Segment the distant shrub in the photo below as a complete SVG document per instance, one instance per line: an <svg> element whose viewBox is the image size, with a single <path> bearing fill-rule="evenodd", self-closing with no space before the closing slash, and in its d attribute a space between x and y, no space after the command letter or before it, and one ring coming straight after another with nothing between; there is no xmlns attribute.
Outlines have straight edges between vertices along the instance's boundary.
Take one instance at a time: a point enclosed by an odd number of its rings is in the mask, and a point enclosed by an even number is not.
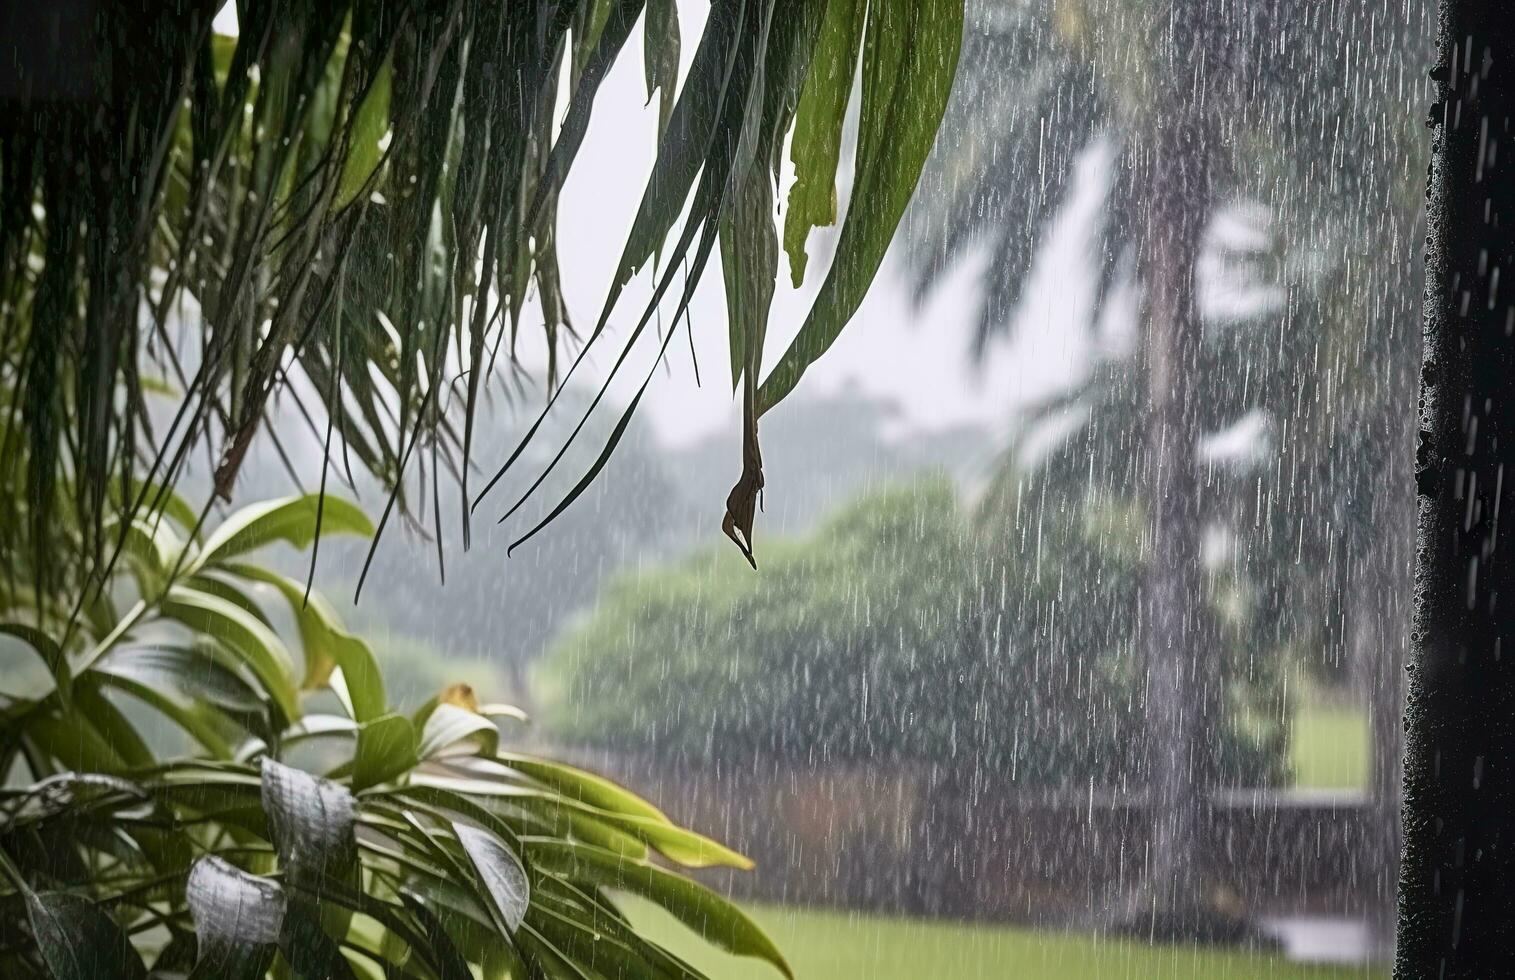
<svg viewBox="0 0 1515 980"><path fill-rule="evenodd" d="M917 760L969 767L1032 786L1127 780L1139 765L1141 672L1133 656L1137 582L1135 552L1083 510L1048 514L1034 536L1018 542L971 519L944 476L875 492L841 511L810 539L764 544L756 576L723 549L617 579L594 611L556 645L538 669L538 687L549 733L572 742L677 755L692 761L773 759L812 763L858 760ZM1234 690L1237 719L1221 736L1228 779L1243 784L1280 780L1286 763L1281 728L1258 722L1272 714L1273 688L1254 677Z"/></svg>

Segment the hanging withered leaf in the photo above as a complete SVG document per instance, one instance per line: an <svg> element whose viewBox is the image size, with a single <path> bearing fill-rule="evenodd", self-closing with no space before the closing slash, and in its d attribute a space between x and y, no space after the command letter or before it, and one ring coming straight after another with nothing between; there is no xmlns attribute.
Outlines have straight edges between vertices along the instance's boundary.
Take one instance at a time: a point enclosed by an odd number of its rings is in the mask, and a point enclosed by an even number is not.
<svg viewBox="0 0 1515 980"><path fill-rule="evenodd" d="M761 456L757 435L756 419L749 410L748 419L744 427L743 452L743 469L740 477L728 495L725 515L722 521L722 530L739 548L753 569L757 568L752 546L754 521L764 485Z"/></svg>

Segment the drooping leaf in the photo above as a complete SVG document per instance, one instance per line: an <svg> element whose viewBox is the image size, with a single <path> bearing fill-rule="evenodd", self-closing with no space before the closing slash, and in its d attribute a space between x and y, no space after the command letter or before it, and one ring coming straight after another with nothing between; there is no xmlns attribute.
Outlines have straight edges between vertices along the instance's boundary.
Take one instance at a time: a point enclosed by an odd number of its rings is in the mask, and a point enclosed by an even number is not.
<svg viewBox="0 0 1515 980"><path fill-rule="evenodd" d="M711 943L738 955L757 957L768 962L792 980L793 973L779 950L762 930L738 908L704 886L645 862L640 862L588 845L550 839L527 838L527 854L534 868L575 881L630 892L651 899Z"/></svg>
<svg viewBox="0 0 1515 980"><path fill-rule="evenodd" d="M317 511L321 510L319 531L322 535L343 533L371 537L375 527L364 511L354 503L329 495L322 501L318 494L306 494L248 506L228 517L206 540L197 562L198 567L220 563L275 541L282 540L300 549L308 547L318 534Z"/></svg>
<svg viewBox="0 0 1515 980"><path fill-rule="evenodd" d="M418 754L421 759L432 759L450 751L492 756L498 748L499 732L494 722L483 716L452 703L443 702L434 706L426 716L422 726Z"/></svg>
<svg viewBox="0 0 1515 980"><path fill-rule="evenodd" d="M280 639L271 629L239 607L221 598L182 586L174 586L160 607L165 618L179 621L191 629L212 637L238 656L239 660L257 677L265 691L287 719L299 718L300 710L289 653Z"/></svg>
<svg viewBox="0 0 1515 980"><path fill-rule="evenodd" d="M575 767L549 760L502 752L498 757L500 761L569 798L609 811L623 813L666 823L672 823L665 814L652 804L612 781Z"/></svg>
<svg viewBox="0 0 1515 980"><path fill-rule="evenodd" d="M234 670L223 661L225 654L212 644L183 646L166 645L117 648L96 662L91 669L109 683L119 680L133 681L164 693L175 692L194 699L201 699L220 707L239 712L257 711L264 704L252 687Z"/></svg>
<svg viewBox="0 0 1515 980"><path fill-rule="evenodd" d="M262 800L282 870L290 881L317 889L325 879L356 882L357 860L354 799L346 787L265 757L262 761Z"/></svg>
<svg viewBox="0 0 1515 980"><path fill-rule="evenodd" d="M191 870L186 887L186 900L195 925L199 957L191 977L197 980L261 980L272 962L281 934L286 902L284 891L276 882L246 873L219 857L213 855L198 859Z"/></svg>
<svg viewBox="0 0 1515 980"><path fill-rule="evenodd" d="M272 585L285 598L295 616L305 657L305 676L301 686L310 689L331 682L354 719L364 723L387 711L388 703L382 677L373 654L367 643L345 629L335 611L323 596L270 569L244 563L228 563L225 570L240 577ZM341 669L340 678L333 679L334 669Z"/></svg>
<svg viewBox="0 0 1515 980"><path fill-rule="evenodd" d="M522 860L503 839L485 830L466 824L453 822L452 830L483 885L494 908L513 934L520 926L529 907L530 893L529 882Z"/></svg>

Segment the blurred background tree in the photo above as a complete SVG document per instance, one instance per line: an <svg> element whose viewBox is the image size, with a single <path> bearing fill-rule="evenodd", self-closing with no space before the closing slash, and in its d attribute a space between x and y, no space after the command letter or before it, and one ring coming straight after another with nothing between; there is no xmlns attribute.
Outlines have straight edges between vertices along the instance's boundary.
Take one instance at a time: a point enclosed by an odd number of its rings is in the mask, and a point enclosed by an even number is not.
<svg viewBox="0 0 1515 980"><path fill-rule="evenodd" d="M860 497L808 537L776 543L756 584L714 553L624 574L542 662L538 678L547 730L570 743L670 755L701 766L757 760L820 768L833 764L928 765L955 772L965 787L1139 787L1142 674L1132 654L1138 609L1139 521L1128 503L1093 499L1077 507L1033 507L1040 480L1012 479L976 508L964 510L949 479L929 475ZM1250 654L1251 584L1217 575L1209 602L1225 628L1212 651L1227 686L1226 711L1215 733L1229 786L1279 786L1289 778L1278 662ZM982 520L1019 510L1020 520Z"/></svg>

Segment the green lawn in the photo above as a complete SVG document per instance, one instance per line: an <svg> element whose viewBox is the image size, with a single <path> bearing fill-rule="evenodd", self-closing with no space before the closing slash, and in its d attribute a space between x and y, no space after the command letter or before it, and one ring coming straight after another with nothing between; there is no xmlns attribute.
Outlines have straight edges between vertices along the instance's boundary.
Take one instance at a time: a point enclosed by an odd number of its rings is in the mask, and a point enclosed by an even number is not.
<svg viewBox="0 0 1515 980"><path fill-rule="evenodd" d="M1096 940L1084 935L1014 928L955 924L776 906L757 906L749 910L786 954L798 980L1049 980L1316 980L1387 977L1387 971L1300 966L1263 953L1148 945L1128 941ZM655 937L718 980L775 980L779 975L764 964L712 951L660 910L643 903L626 902L629 915Z"/></svg>
<svg viewBox="0 0 1515 980"><path fill-rule="evenodd" d="M1295 785L1302 788L1333 789L1359 789L1367 787L1369 780L1369 732L1366 711L1360 706L1307 698L1296 710L1291 743L1291 752L1295 775Z"/></svg>

